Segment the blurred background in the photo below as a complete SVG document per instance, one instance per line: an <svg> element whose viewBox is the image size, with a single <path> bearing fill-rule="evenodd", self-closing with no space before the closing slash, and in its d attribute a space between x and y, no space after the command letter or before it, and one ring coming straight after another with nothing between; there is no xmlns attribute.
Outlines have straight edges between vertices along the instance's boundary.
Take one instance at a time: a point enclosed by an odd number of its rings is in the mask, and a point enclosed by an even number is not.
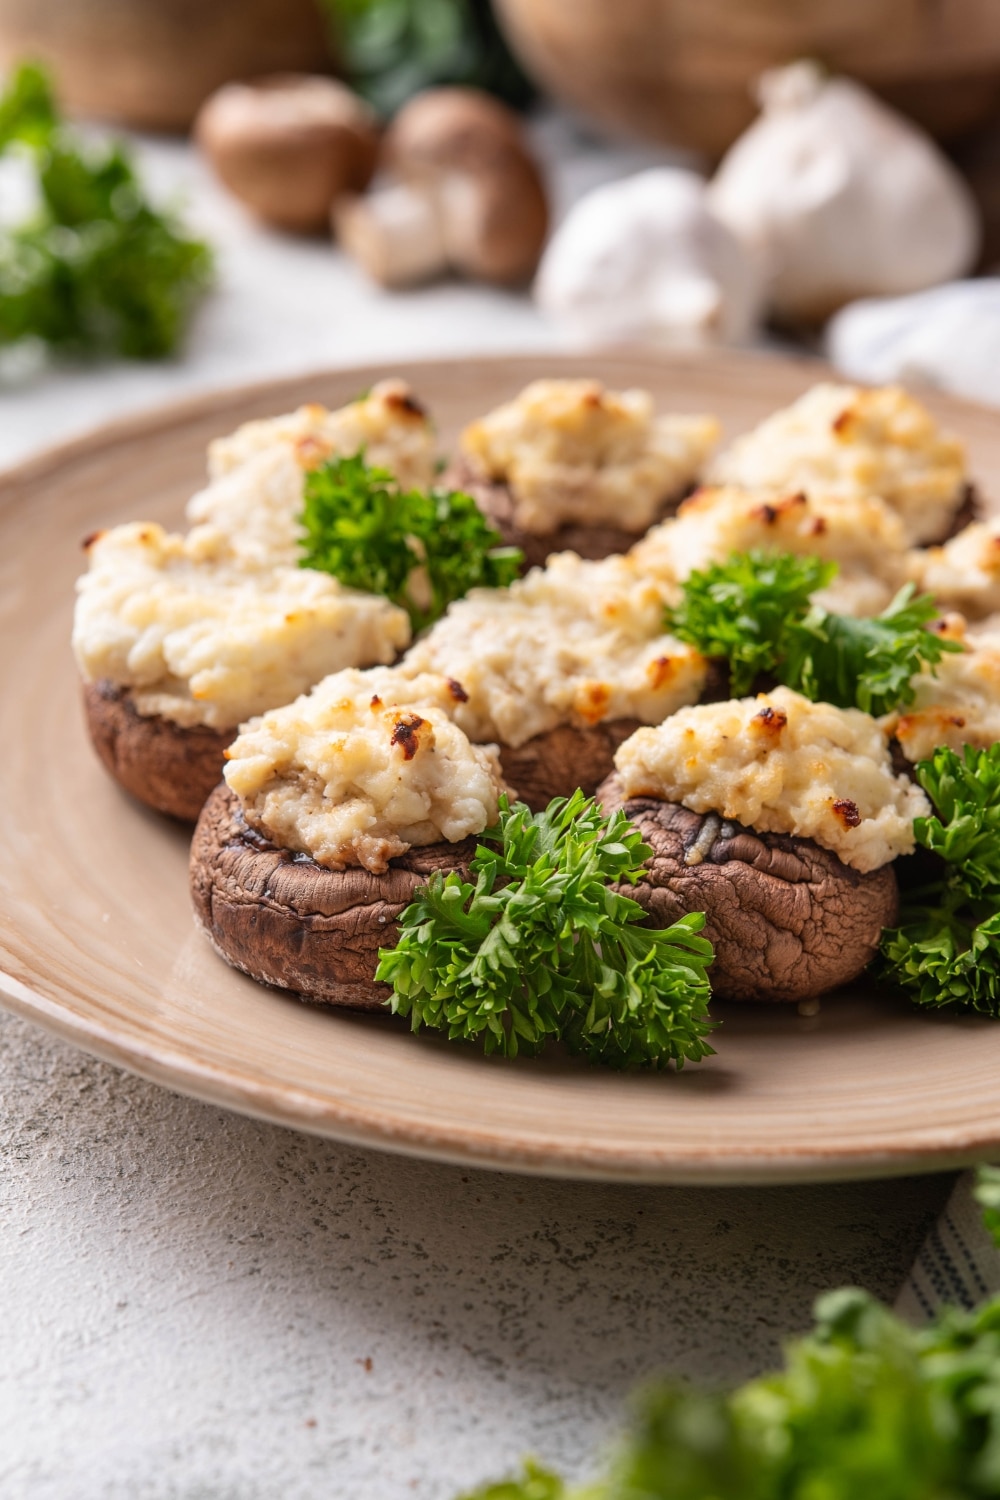
<svg viewBox="0 0 1000 1500"><path fill-rule="evenodd" d="M858 381L928 383L991 403L1000 401L1000 192L1000 7L989 0L491 0L0 0L0 462L106 416L201 388L307 368L419 356L642 344L657 350L751 344L819 351Z"/></svg>

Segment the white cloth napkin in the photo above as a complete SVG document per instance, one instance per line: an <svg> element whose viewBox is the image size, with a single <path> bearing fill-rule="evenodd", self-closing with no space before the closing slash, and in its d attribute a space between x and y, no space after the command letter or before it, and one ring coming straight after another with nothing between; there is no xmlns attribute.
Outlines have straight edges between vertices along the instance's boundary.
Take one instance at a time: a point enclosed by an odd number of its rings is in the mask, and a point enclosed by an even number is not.
<svg viewBox="0 0 1000 1500"><path fill-rule="evenodd" d="M877 384L897 382L912 385L928 384L960 396L992 405L1000 405L1000 275L942 285L907 297L859 300L845 307L828 323L824 340L826 354L833 364L850 379Z"/></svg>
<svg viewBox="0 0 1000 1500"><path fill-rule="evenodd" d="M914 1324L925 1322L944 1304L968 1310L1000 1290L1000 1256L982 1222L982 1209L974 1197L975 1173L970 1171L960 1176L944 1209L923 1243L910 1273L895 1303L895 1312Z"/></svg>

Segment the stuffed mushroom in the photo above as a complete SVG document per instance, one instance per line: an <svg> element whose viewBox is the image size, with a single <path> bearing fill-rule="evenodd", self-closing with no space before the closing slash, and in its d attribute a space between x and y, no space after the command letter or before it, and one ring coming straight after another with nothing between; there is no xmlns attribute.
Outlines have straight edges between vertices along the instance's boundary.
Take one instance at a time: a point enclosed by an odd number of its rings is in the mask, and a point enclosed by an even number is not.
<svg viewBox="0 0 1000 1500"><path fill-rule="evenodd" d="M973 518L974 493L967 474L964 447L955 436L939 428L928 409L901 388L892 386L870 389L822 382L730 445L710 464L709 482L757 490L774 488L842 499L877 496L900 517L909 546L941 542Z"/></svg>
<svg viewBox="0 0 1000 1500"><path fill-rule="evenodd" d="M154 523L119 526L91 541L90 570L81 580L72 642L84 680L84 706L92 741L106 767L131 794L155 809L183 819L193 819L222 774L223 753L243 720L297 696L330 672L347 666L391 662L411 636L407 614L383 598L344 588L330 576L294 566L249 572L227 558L201 556L189 537L168 533Z"/></svg>
<svg viewBox="0 0 1000 1500"><path fill-rule="evenodd" d="M606 812L622 806L655 851L647 873L631 892L660 926L692 910L706 913L705 935L715 946L712 987L720 998L800 1002L856 979L875 955L883 929L896 918L898 895L892 860L914 850L913 819L931 811L924 793L905 776L894 774L885 735L870 715L810 701L783 687L769 694L681 710L659 727L639 729L616 753L616 772L600 789Z"/></svg>
<svg viewBox="0 0 1000 1500"><path fill-rule="evenodd" d="M657 724L680 706L697 702L707 680L707 663L700 653L664 631L664 592L622 556L591 562L564 552L503 590L478 589L451 605L446 615L406 653L400 670L413 673L436 672L460 682L462 697L454 712L455 720L473 741L498 743L505 777L534 811L545 809L552 797L569 795L579 787L589 796L611 770L616 749L639 724Z"/></svg>
<svg viewBox="0 0 1000 1500"><path fill-rule="evenodd" d="M222 774L222 753L243 720L292 699L335 670L391 662L411 639L406 612L379 596L343 586L328 574L298 566L304 474L326 456L364 451L399 474L401 482L431 481L434 439L426 416L401 382L385 381L363 398L334 413L316 405L267 421L250 422L210 446L210 484L188 504L189 532L169 533L156 523L130 523L87 538L88 571L79 581L72 642L84 684L84 708L91 739L106 768L130 793L157 810L192 821Z"/></svg>
<svg viewBox="0 0 1000 1500"><path fill-rule="evenodd" d="M913 701L882 719L882 725L908 768L932 755L940 745L960 752L965 745L983 751L1000 740L1000 621L984 622L982 627L968 627L962 616L950 616L939 622L939 630L965 649L945 656L931 668L925 667L911 679Z"/></svg>
<svg viewBox="0 0 1000 1500"><path fill-rule="evenodd" d="M294 991L311 1000L361 1008L379 1007L390 990L374 981L379 947L392 947L399 915L432 870L465 870L475 848L475 837L496 822L503 783L495 747L473 745L452 720L456 684L430 674L407 680L394 668L334 673L305 696L248 724L227 751L226 780L212 793L198 821L191 849L190 878L196 917L222 958L258 981Z"/></svg>
<svg viewBox="0 0 1000 1500"><path fill-rule="evenodd" d="M628 550L651 525L672 510L695 483L719 435L719 423L711 416L656 415L650 393L636 389L617 393L589 380L540 380L528 386L518 397L465 428L451 473L452 482L471 493L507 543L522 548L527 566L541 565L550 553L569 549L589 560Z"/></svg>
<svg viewBox="0 0 1000 1500"><path fill-rule="evenodd" d="M883 500L871 495L838 496L816 491L752 490L729 484L700 488L680 505L677 515L652 528L628 555L638 570L658 582L669 592L683 584L693 571L726 562L732 555L756 551L816 557L838 565L833 582L814 596L827 609L850 615L873 615L885 608L913 571L902 520Z"/></svg>

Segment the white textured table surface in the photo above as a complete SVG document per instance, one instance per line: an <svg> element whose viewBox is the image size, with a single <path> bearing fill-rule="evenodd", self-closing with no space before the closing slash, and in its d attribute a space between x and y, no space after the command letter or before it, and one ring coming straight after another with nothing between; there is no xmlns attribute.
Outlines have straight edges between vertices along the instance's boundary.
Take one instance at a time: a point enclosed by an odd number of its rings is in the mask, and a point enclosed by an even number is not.
<svg viewBox="0 0 1000 1500"><path fill-rule="evenodd" d="M643 1189L505 1178L353 1151L186 1101L75 1052L18 1020L0 1014L0 1493L9 1500L449 1500L462 1485L505 1471L525 1450L573 1468L596 1449L635 1379L660 1368L711 1380L741 1377L773 1360L782 1334L803 1325L812 1297L826 1286L852 1280L892 1298L949 1179L764 1191ZM115 367L50 375L24 388L0 388L0 464L117 414L210 387L315 366L429 355L551 347L553 340L525 299L451 285L395 299L372 290L324 245L293 242L251 229L182 147L147 145L143 155L155 182L186 194L193 218L220 248L220 289L199 318L186 359L165 367ZM593 180L647 159L639 153L573 154L558 122L546 128L560 202Z"/></svg>

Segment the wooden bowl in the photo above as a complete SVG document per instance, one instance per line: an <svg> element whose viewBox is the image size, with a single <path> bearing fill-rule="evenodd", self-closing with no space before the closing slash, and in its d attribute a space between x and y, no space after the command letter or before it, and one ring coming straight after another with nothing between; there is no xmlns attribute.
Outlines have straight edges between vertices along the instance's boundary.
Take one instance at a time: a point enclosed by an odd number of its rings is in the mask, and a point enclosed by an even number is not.
<svg viewBox="0 0 1000 1500"><path fill-rule="evenodd" d="M751 85L762 70L809 55L866 83L942 139L962 134L1000 112L1000 4L973 0L937 0L933 5L903 0L646 0L496 0L497 11L510 43L531 76L560 99L609 126L647 139L692 147L718 158L756 114Z"/></svg>
<svg viewBox="0 0 1000 1500"><path fill-rule="evenodd" d="M52 69L59 101L71 112L151 130L186 130L204 99L224 82L278 71L329 71L331 52L317 0L138 0L0 0L0 69L28 56Z"/></svg>

